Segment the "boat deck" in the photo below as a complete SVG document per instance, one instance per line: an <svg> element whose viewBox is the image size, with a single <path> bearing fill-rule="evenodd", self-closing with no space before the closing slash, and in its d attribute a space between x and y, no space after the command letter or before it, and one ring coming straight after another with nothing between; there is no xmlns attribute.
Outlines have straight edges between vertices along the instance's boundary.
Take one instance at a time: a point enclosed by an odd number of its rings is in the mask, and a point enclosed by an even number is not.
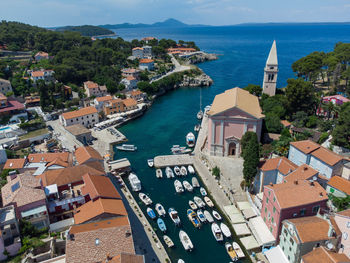
<svg viewBox="0 0 350 263"><path fill-rule="evenodd" d="M172 167L173 166L190 165L191 164L192 166L194 159L194 157L187 154L184 154L180 155L170 155L158 156L154 158L154 166L157 168L163 168L168 166Z"/></svg>

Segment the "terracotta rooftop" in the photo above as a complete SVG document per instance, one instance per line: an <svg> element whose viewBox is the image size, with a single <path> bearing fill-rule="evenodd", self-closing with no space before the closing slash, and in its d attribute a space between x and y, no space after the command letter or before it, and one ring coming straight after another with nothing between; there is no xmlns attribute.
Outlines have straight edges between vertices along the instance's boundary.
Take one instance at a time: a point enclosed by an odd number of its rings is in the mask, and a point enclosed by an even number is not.
<svg viewBox="0 0 350 263"><path fill-rule="evenodd" d="M27 159L23 158L21 159L8 159L5 164L3 168L4 169L20 169L24 167L26 160Z"/></svg>
<svg viewBox="0 0 350 263"><path fill-rule="evenodd" d="M47 168L48 167L55 165L63 167L67 167L71 165L69 163L64 161L59 158L56 158L56 159L46 164Z"/></svg>
<svg viewBox="0 0 350 263"><path fill-rule="evenodd" d="M19 102L15 99L11 97L9 97L8 100L8 105L5 107L0 109L0 113L5 112L9 112L19 110L24 110L25 108L25 106L21 103Z"/></svg>
<svg viewBox="0 0 350 263"><path fill-rule="evenodd" d="M339 176L333 176L328 182L327 184L332 187L335 188L340 191L346 193L344 194L350 195L350 181L343 178Z"/></svg>
<svg viewBox="0 0 350 263"><path fill-rule="evenodd" d="M42 51L38 51L40 52L37 52L35 56L39 56L48 57L48 53Z"/></svg>
<svg viewBox="0 0 350 263"><path fill-rule="evenodd" d="M133 73L140 72L140 70L139 69L131 68L125 68L121 70L123 71L121 72L126 73Z"/></svg>
<svg viewBox="0 0 350 263"><path fill-rule="evenodd" d="M136 47L131 50L143 50L143 48L141 47Z"/></svg>
<svg viewBox="0 0 350 263"><path fill-rule="evenodd" d="M283 126L286 127L287 127L291 126L291 123L289 121L285 120L282 120L280 121Z"/></svg>
<svg viewBox="0 0 350 263"><path fill-rule="evenodd" d="M154 60L152 59L140 59L139 63L142 64L146 64L154 62Z"/></svg>
<svg viewBox="0 0 350 263"><path fill-rule="evenodd" d="M279 170L282 174L286 175L291 172L295 170L298 166L296 165L285 157L277 157L279 158L274 158L265 160L261 162L260 161L259 168L263 171Z"/></svg>
<svg viewBox="0 0 350 263"><path fill-rule="evenodd" d="M69 231L70 234L75 234L83 232L93 231L101 229L112 228L110 227L126 226L130 225L128 217L124 216L120 217L119 217L108 219L103 220L96 222L81 224L79 224L73 225Z"/></svg>
<svg viewBox="0 0 350 263"><path fill-rule="evenodd" d="M259 119L264 117L257 97L251 94L247 91L237 87L232 89L227 90L223 93L216 95L208 115L215 115L221 113L225 111L233 108L237 108Z"/></svg>
<svg viewBox="0 0 350 263"><path fill-rule="evenodd" d="M125 99L124 98L123 103L126 107L129 107L137 105L137 101L131 98L127 98L129 99Z"/></svg>
<svg viewBox="0 0 350 263"><path fill-rule="evenodd" d="M90 198L94 199L98 197L105 198L117 199L121 199L121 197L117 190L110 179L109 178L105 176L95 175L85 174L84 176L83 174L84 185L82 189L81 188L83 195L85 195L89 194Z"/></svg>
<svg viewBox="0 0 350 263"><path fill-rule="evenodd" d="M349 217L350 217L350 209L349 209L339 212L336 213L342 216Z"/></svg>
<svg viewBox="0 0 350 263"><path fill-rule="evenodd" d="M345 103L345 102L349 102L350 100L347 98L341 95L333 95L331 96L326 96L322 98L323 101L327 100L336 99L341 101Z"/></svg>
<svg viewBox="0 0 350 263"><path fill-rule="evenodd" d="M83 164L88 161L95 160L103 160L103 158L95 149L90 146L81 146L83 147L78 147L75 151L75 155L76 159L79 164Z"/></svg>
<svg viewBox="0 0 350 263"><path fill-rule="evenodd" d="M127 254L123 253L116 256L111 259L105 261L104 263L140 263L144 263L144 257L143 255L139 255Z"/></svg>
<svg viewBox="0 0 350 263"><path fill-rule="evenodd" d="M316 248L310 252L302 256L303 263L349 263L350 259L344 254L343 254L332 252L322 246L317 248Z"/></svg>
<svg viewBox="0 0 350 263"><path fill-rule="evenodd" d="M284 180L289 182L293 182L297 180L305 180L312 179L313 177L318 175L318 171L312 168L308 165L306 164L304 164L300 166L294 171L285 177Z"/></svg>
<svg viewBox="0 0 350 263"><path fill-rule="evenodd" d="M70 160L70 153L68 152L59 152L57 153L39 153L29 154L27 158L30 163L49 162L55 161L56 159L60 159L61 161L66 162L68 163Z"/></svg>
<svg viewBox="0 0 350 263"><path fill-rule="evenodd" d="M43 77L44 75L44 71L32 71L31 74L32 77Z"/></svg>
<svg viewBox="0 0 350 263"><path fill-rule="evenodd" d="M75 224L79 224L87 222L95 219L99 216L105 215L111 217L123 216L127 216L127 212L125 208L122 200L116 199L98 199L95 201L90 201L79 207L76 214L74 214L74 218Z"/></svg>
<svg viewBox="0 0 350 263"><path fill-rule="evenodd" d="M294 146L296 148L306 154L308 154L321 147L320 146L320 145L310 140L305 140L301 141L291 142L290 145Z"/></svg>
<svg viewBox="0 0 350 263"><path fill-rule="evenodd" d="M130 94L133 96L141 95L143 93L139 90L132 90Z"/></svg>
<svg viewBox="0 0 350 263"><path fill-rule="evenodd" d="M97 111L95 107L91 106L83 108L82 108L78 110L64 113L63 112L62 117L67 120L69 119L76 118L87 115L97 113Z"/></svg>
<svg viewBox="0 0 350 263"><path fill-rule="evenodd" d="M85 82L84 83L84 87L88 88L89 89L98 88L99 87L98 84L92 81L87 81Z"/></svg>
<svg viewBox="0 0 350 263"><path fill-rule="evenodd" d="M320 147L311 153L313 156L327 164L331 165L332 166L336 164L344 159L343 157L335 153L334 152L323 147Z"/></svg>
<svg viewBox="0 0 350 263"><path fill-rule="evenodd" d="M311 183L305 180L300 180L293 182L287 182L279 184L269 185L263 186L273 191L276 197L277 201L282 209L291 207L295 207L322 201L328 200L327 194L325 190L321 186L318 182Z"/></svg>
<svg viewBox="0 0 350 263"><path fill-rule="evenodd" d="M125 78L130 81L131 80L136 80L136 78L132 76L129 76Z"/></svg>
<svg viewBox="0 0 350 263"><path fill-rule="evenodd" d="M111 100L114 98L110 95L106 95L108 96L99 97L95 99L99 102L102 102L110 100Z"/></svg>

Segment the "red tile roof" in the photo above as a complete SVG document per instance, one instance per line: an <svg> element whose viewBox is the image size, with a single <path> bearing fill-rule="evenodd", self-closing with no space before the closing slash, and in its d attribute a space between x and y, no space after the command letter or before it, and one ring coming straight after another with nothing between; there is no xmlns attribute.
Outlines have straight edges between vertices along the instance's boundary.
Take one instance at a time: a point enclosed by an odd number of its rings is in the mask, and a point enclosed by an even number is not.
<svg viewBox="0 0 350 263"><path fill-rule="evenodd" d="M27 158L28 158L28 162L32 163L47 162L52 162L59 159L60 160L67 163L70 161L70 153L68 152L59 152L57 153L39 153L29 154Z"/></svg>
<svg viewBox="0 0 350 263"><path fill-rule="evenodd" d="M344 159L343 157L335 153L334 152L323 147L321 147L312 152L312 154L313 156L327 164L333 166Z"/></svg>
<svg viewBox="0 0 350 263"><path fill-rule="evenodd" d="M350 259L344 254L343 254L332 252L322 246L317 248L316 248L310 252L302 256L303 263L349 263Z"/></svg>
<svg viewBox="0 0 350 263"><path fill-rule="evenodd" d="M86 81L85 83L84 81L84 86L89 89L98 88L98 84L92 81Z"/></svg>
<svg viewBox="0 0 350 263"><path fill-rule="evenodd" d="M289 182L293 182L297 180L307 180L314 177L318 175L318 171L312 168L306 164L304 164L300 166L294 171L285 177L284 180Z"/></svg>
<svg viewBox="0 0 350 263"><path fill-rule="evenodd" d="M88 161L95 160L103 160L103 157L93 148L89 146L84 146L82 147L78 147L75 152L75 156L77 161L79 164L83 164Z"/></svg>
<svg viewBox="0 0 350 263"><path fill-rule="evenodd" d="M298 166L296 165L285 157L277 157L279 158L274 158L270 159L260 162L259 167L262 171L265 171L278 170L283 174L285 175L295 170Z"/></svg>
<svg viewBox="0 0 350 263"><path fill-rule="evenodd" d="M129 254L122 253L116 256L111 259L106 260L104 263L144 263L144 256L140 255L137 255Z"/></svg>
<svg viewBox="0 0 350 263"><path fill-rule="evenodd" d="M135 106L137 105L137 101L131 98L127 99L125 99L123 100L123 104L127 107Z"/></svg>
<svg viewBox="0 0 350 263"><path fill-rule="evenodd" d="M3 168L4 169L20 169L24 167L26 160L25 158L21 159L8 159L5 164Z"/></svg>
<svg viewBox="0 0 350 263"><path fill-rule="evenodd" d="M340 191L348 195L350 195L350 181L343 178L339 176L333 176L328 182L327 184L332 187L335 188Z"/></svg>
<svg viewBox="0 0 350 263"><path fill-rule="evenodd" d="M339 212L336 213L342 216L349 217L350 219L350 209L349 209Z"/></svg>
<svg viewBox="0 0 350 263"><path fill-rule="evenodd" d="M25 108L25 106L21 103L19 102L15 99L11 97L8 98L8 103L7 107L2 108L0 109L0 113L5 112L7 112L19 110L24 110Z"/></svg>
<svg viewBox="0 0 350 263"><path fill-rule="evenodd" d="M97 113L97 109L95 107L91 106L83 108L82 108L78 110L64 113L62 115L63 118L67 120L69 119L76 118L87 115Z"/></svg>
<svg viewBox="0 0 350 263"><path fill-rule="evenodd" d="M312 152L320 147L320 145L310 140L302 140L304 141L291 142L290 145L294 146L296 148L306 154L308 154Z"/></svg>
<svg viewBox="0 0 350 263"><path fill-rule="evenodd" d="M143 50L143 48L141 47L136 47L131 50Z"/></svg>
<svg viewBox="0 0 350 263"><path fill-rule="evenodd" d="M152 63L155 61L152 59L140 59L139 63L141 64L145 64Z"/></svg>
<svg viewBox="0 0 350 263"><path fill-rule="evenodd" d="M82 190L83 195L85 195L89 194L90 198L94 199L98 197L105 198L117 199L121 199L121 197L117 190L110 179L109 178L105 176L95 175L85 174L84 176L83 174L84 185L81 190Z"/></svg>
<svg viewBox="0 0 350 263"><path fill-rule="evenodd" d="M99 102L102 102L110 100L111 100L114 98L110 95L106 95L108 96L100 97L99 97L95 99Z"/></svg>

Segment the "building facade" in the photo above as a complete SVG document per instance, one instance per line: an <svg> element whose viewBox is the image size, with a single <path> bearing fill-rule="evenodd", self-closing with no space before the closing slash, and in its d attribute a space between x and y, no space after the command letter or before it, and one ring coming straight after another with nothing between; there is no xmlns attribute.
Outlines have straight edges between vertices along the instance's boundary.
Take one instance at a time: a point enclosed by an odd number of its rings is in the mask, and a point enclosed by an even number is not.
<svg viewBox="0 0 350 263"><path fill-rule="evenodd" d="M13 91L12 88L11 84L9 80L7 80L0 78L0 92L4 94L5 96L8 92L12 92Z"/></svg>
<svg viewBox="0 0 350 263"><path fill-rule="evenodd" d="M109 101L104 104L104 108L103 109L106 116L118 113L123 112L125 111L123 102L122 100L118 98L119 99L114 99Z"/></svg>
<svg viewBox="0 0 350 263"><path fill-rule="evenodd" d="M78 110L61 114L59 118L63 126L67 127L68 126L79 124L83 125L87 128L92 128L99 120L98 113L95 107L91 106L83 108L82 108Z"/></svg>
<svg viewBox="0 0 350 263"><path fill-rule="evenodd" d="M94 82L90 81L86 81L85 83L84 81L84 86L85 94L89 97L95 96L96 97L102 97L107 95L107 89L105 85L101 86Z"/></svg>
<svg viewBox="0 0 350 263"><path fill-rule="evenodd" d="M270 51L266 64L264 71L263 89L263 93L264 93L270 96L274 96L276 91L277 80L278 72L278 63L277 54L276 41L274 41L270 50Z"/></svg>
<svg viewBox="0 0 350 263"><path fill-rule="evenodd" d="M335 221L342 234L341 241L341 243L339 247L339 253L343 253L350 258L350 209L348 209L337 213L335 213L334 218Z"/></svg>
<svg viewBox="0 0 350 263"><path fill-rule="evenodd" d="M150 59L140 59L139 64L139 69L142 70L146 70L150 71L154 69L154 60Z"/></svg>

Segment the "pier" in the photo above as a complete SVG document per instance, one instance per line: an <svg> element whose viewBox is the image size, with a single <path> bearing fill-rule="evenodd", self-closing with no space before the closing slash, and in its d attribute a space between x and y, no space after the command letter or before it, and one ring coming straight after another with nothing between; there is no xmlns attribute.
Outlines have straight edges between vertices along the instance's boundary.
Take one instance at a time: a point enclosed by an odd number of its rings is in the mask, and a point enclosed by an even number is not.
<svg viewBox="0 0 350 263"><path fill-rule="evenodd" d="M188 165L192 165L194 162L194 157L190 155L186 154L182 154L184 155L170 155L158 156L154 158L154 167L159 168L164 168L168 166L171 167L175 166Z"/></svg>

